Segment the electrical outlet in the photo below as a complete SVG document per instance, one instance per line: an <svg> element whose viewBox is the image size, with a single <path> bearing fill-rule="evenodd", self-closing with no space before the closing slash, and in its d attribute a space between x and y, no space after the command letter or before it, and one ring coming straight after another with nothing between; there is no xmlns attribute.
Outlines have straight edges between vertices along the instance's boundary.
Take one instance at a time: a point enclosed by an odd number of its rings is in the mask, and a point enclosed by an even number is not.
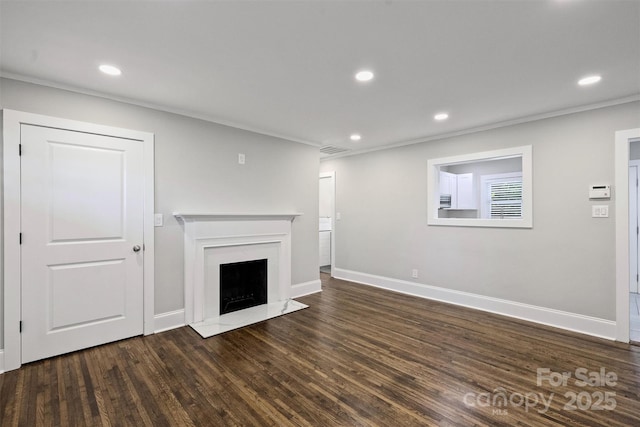
<svg viewBox="0 0 640 427"><path fill-rule="evenodd" d="M417 269L413 269L411 274L412 278L418 278L418 271Z"/></svg>

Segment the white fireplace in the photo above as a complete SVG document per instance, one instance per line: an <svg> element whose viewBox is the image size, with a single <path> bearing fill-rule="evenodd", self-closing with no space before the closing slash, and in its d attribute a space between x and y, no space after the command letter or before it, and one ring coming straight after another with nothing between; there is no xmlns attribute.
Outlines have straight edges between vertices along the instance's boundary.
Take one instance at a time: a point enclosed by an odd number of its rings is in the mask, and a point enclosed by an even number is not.
<svg viewBox="0 0 640 427"><path fill-rule="evenodd" d="M291 223L299 214L232 214L206 213L202 214L174 213L184 224L185 286L185 321L204 337L224 332L304 308L307 306L290 299L291 287ZM267 303L259 306L221 315L220 310L220 265L255 260L267 259Z"/></svg>

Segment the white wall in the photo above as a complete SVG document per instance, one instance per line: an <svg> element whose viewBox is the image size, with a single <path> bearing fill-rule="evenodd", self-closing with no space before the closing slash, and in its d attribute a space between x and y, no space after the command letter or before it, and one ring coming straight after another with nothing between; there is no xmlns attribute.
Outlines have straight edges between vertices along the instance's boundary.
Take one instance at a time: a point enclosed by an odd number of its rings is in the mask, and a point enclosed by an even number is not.
<svg viewBox="0 0 640 427"><path fill-rule="evenodd" d="M408 146L322 161L320 171L336 171L336 211L341 213L342 220L336 222L336 268L459 291L608 320L615 320L615 285L614 198L605 202L588 200L588 185L595 183L614 183L614 131L640 127L640 102L630 103ZM533 229L468 228L427 225L427 159L437 158L529 144L533 145ZM591 218L591 205L605 203L610 206L610 217L605 219ZM419 279L410 278L414 268L419 270Z"/></svg>
<svg viewBox="0 0 640 427"><path fill-rule="evenodd" d="M292 283L297 284L318 280L318 175L319 153L317 148L293 142L186 117L91 96L0 78L0 107L40 114L155 133L155 211L164 214L164 227L155 228L155 310L157 314L178 310L184 307L183 228L171 214L175 211L192 212L302 212L303 216L294 220L292 232ZM238 152L246 154L246 165L240 166L237 161ZM0 313L0 331L2 331L2 317Z"/></svg>

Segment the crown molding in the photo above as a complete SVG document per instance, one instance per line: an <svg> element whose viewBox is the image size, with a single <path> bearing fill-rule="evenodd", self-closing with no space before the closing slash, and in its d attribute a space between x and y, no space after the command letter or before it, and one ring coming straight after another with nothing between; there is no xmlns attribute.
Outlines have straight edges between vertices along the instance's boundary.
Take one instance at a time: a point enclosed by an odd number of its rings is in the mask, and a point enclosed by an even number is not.
<svg viewBox="0 0 640 427"><path fill-rule="evenodd" d="M257 134L272 137L315 147L319 147L323 144L288 135L268 131L230 120L218 117L195 113L190 111L158 104L141 101L131 98L113 95L97 91L81 88L75 86L18 74L5 72L0 70L0 77L17 81L39 85L67 91L101 98L173 114L200 120Z"/></svg>
<svg viewBox="0 0 640 427"><path fill-rule="evenodd" d="M145 102L125 97L117 96L42 79L15 73L11 73L0 70L0 77L78 93L169 113L196 119L253 133L320 148L323 144L275 132L268 131L226 119L193 112L163 105ZM623 97L544 113L525 116L505 121L497 122L446 133L412 139L360 150L354 150L320 158L320 162L346 157L407 146L495 129L561 116L634 102L640 100L640 94L634 94Z"/></svg>
<svg viewBox="0 0 640 427"><path fill-rule="evenodd" d="M568 108L540 114L525 116L511 120L498 122L446 133L394 143L367 149L355 150L328 156L320 159L321 162L333 160L339 158L346 157L374 152L439 140L495 129L561 116L624 104L633 102L640 101L640 94L635 94L624 97L613 99L591 104Z"/></svg>

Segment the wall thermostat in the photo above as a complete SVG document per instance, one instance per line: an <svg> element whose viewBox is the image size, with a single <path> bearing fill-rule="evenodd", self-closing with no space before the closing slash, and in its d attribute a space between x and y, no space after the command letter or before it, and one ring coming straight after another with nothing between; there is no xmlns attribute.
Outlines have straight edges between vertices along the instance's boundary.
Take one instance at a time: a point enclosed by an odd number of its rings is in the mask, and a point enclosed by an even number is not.
<svg viewBox="0 0 640 427"><path fill-rule="evenodd" d="M589 188L589 199L607 199L611 197L611 190L609 185L601 184L603 185L591 185Z"/></svg>

